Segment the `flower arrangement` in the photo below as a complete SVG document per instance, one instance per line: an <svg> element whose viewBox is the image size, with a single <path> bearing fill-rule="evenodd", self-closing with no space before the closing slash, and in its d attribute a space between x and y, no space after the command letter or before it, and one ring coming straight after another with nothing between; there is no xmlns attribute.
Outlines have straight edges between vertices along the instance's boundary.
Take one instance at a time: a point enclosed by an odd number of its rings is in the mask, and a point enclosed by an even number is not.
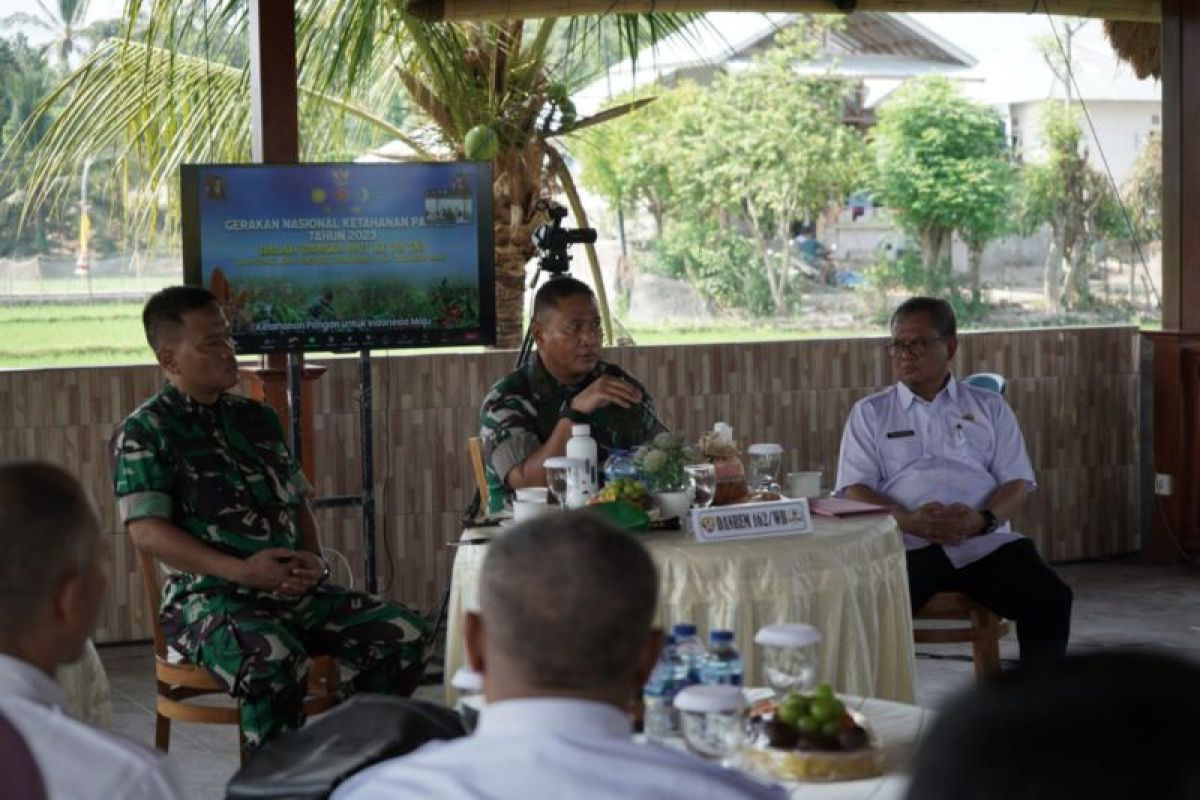
<svg viewBox="0 0 1200 800"><path fill-rule="evenodd" d="M687 443L683 434L664 432L656 435L654 439L638 448L634 455L634 461L640 473L652 491L677 491L687 488L687 480L684 465L699 461L699 456Z"/></svg>

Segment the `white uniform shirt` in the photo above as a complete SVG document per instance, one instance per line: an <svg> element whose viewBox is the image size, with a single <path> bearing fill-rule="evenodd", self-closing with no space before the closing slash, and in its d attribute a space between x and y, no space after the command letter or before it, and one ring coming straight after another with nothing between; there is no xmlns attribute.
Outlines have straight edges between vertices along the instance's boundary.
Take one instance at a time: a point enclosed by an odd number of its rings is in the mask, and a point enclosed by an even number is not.
<svg viewBox="0 0 1200 800"><path fill-rule="evenodd" d="M485 707L474 735L449 742L432 742L410 755L384 762L352 777L335 792L332 800L370 800L487 798L521 800L539 798L604 799L685 798L693 799L786 798L783 788L766 785L683 752L656 745L634 743L628 719L612 705L579 700L542 698L503 701Z"/></svg>
<svg viewBox="0 0 1200 800"><path fill-rule="evenodd" d="M175 800L182 796L162 757L136 743L93 727L69 716L65 711L66 699L62 689L48 676L36 667L15 658L0 654L0 710L22 735L36 761L50 800Z"/></svg>
<svg viewBox="0 0 1200 800"><path fill-rule="evenodd" d="M850 485L861 484L884 494L911 510L928 502L961 503L979 509L999 485L1021 478L1035 488L1034 476L1017 420L1001 394L958 382L952 375L932 402L919 398L902 383L858 401L852 410L843 433L835 492L840 494ZM956 568L966 565L1021 537L1004 523L994 532L942 547ZM930 546L930 540L905 532L904 545L909 550Z"/></svg>

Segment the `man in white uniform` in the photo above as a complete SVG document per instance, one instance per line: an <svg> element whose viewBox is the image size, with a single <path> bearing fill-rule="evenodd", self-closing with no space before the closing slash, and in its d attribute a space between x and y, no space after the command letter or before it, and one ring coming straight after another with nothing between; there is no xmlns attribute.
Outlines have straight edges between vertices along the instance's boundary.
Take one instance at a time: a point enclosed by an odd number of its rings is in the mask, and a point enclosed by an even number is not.
<svg viewBox="0 0 1200 800"><path fill-rule="evenodd" d="M67 714L65 694L52 677L57 666L79 658L100 610L106 582L102 559L103 541L94 511L76 481L56 466L33 463L0 464L0 632L0 711L21 735L32 754L51 800L172 800L181 796L161 757L139 745L76 720Z"/></svg>
<svg viewBox="0 0 1200 800"><path fill-rule="evenodd" d="M334 795L334 800L497 798L571 798L577 800L592 798L784 798L783 792L679 751L632 741L628 710L658 658L663 634L650 628L659 588L655 568L644 546L590 511L554 515L521 525L493 540L480 575L480 612L466 615L465 634L469 665L483 676L487 707L473 736L448 742L433 742L412 754L376 766L348 780Z"/></svg>
<svg viewBox="0 0 1200 800"><path fill-rule="evenodd" d="M915 612L939 591L960 591L1001 616L1016 622L1022 664L1059 657L1066 651L1073 593L1039 557L1031 541L1011 530L1008 523L1036 485L1018 422L1001 395L957 381L948 368L957 348L955 316L948 302L919 296L903 303L892 316L889 352L898 383L861 400L853 407L842 437L836 492L849 498L889 506L905 540L911 604Z"/></svg>

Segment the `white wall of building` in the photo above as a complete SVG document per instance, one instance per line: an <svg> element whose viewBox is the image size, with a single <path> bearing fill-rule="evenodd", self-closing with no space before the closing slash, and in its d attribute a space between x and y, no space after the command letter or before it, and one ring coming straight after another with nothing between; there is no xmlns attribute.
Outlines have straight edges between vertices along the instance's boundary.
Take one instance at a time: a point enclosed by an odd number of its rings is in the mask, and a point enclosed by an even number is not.
<svg viewBox="0 0 1200 800"><path fill-rule="evenodd" d="M1086 102L1096 133L1094 138L1085 119L1081 119L1087 143L1089 162L1103 173L1105 157L1118 185L1123 182L1151 134L1161 132L1161 102L1134 100L1094 100ZM1042 113L1047 103L1057 101L1039 101L1014 104L1010 107L1011 130L1018 137L1017 151L1027 163L1045 158L1045 148L1041 133L1042 125Z"/></svg>

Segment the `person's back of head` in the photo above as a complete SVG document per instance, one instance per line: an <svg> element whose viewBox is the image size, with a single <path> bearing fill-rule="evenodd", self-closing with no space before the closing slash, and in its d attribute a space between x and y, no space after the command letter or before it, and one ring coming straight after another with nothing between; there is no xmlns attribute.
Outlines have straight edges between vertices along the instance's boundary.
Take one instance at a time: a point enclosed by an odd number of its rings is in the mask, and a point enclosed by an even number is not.
<svg viewBox="0 0 1200 800"><path fill-rule="evenodd" d="M1200 797L1200 762L1195 722L1200 716L1200 665L1161 653L1118 651L1070 656L1042 667L1009 671L958 696L939 716L916 756L908 800L983 800L1084 798L1102 800L1140 797L1171 800Z"/></svg>
<svg viewBox="0 0 1200 800"><path fill-rule="evenodd" d="M571 696L610 700L616 703L627 701L653 664L661 638L650 630L657 599L657 574L649 554L640 543L593 512L581 511L547 516L516 527L491 543L480 579L480 604L486 642L472 641L473 657L482 656L489 701L509 696Z"/></svg>
<svg viewBox="0 0 1200 800"><path fill-rule="evenodd" d="M76 480L60 468L48 464L31 462L0 463L0 551L5 555L0 561L0 651L28 661L47 671L79 655L98 614L105 581L100 559L101 537L95 511Z"/></svg>

